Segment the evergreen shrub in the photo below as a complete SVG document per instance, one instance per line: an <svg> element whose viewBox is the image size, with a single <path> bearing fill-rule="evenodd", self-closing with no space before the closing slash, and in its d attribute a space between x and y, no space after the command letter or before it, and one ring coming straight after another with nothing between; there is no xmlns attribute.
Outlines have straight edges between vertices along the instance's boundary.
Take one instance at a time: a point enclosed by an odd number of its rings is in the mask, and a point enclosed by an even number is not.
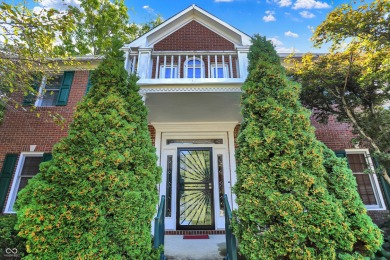
<svg viewBox="0 0 390 260"><path fill-rule="evenodd" d="M159 253L152 249L151 223L158 203L157 183L159 184L161 171L156 165L157 157L149 135L147 124L147 111L139 94L135 76L129 76L124 68L123 52L119 50L120 46L117 42L92 75L92 87L85 98L77 107L67 137L61 140L53 149L53 159L40 165L40 171L19 194L16 204L17 210L19 235L27 240L28 259L156 259Z"/></svg>
<svg viewBox="0 0 390 260"><path fill-rule="evenodd" d="M379 230L367 216L356 191L356 182L343 161L329 155L329 151L315 138L314 129L310 123L310 111L303 108L299 101L300 86L287 78L278 56L271 43L266 38L255 35L249 54L249 74L243 86L242 103L243 120L238 138L238 148L236 152L237 168L237 182L234 188L237 198L238 209L234 213L234 231L239 242L239 251L248 259L353 259L371 255L380 247L382 240ZM337 185L338 178L342 178L345 192ZM328 158L325 162L323 152L327 153ZM329 162L336 165L330 167Z"/></svg>

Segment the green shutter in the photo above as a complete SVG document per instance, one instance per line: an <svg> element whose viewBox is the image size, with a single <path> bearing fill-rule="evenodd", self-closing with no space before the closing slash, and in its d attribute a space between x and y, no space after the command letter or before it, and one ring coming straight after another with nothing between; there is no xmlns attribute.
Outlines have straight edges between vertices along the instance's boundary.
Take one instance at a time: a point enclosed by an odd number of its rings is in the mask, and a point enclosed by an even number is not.
<svg viewBox="0 0 390 260"><path fill-rule="evenodd" d="M350 167L349 162L346 155L346 152L342 150L338 150L340 151L335 151L336 158L337 157L342 158L346 158L347 164L350 169Z"/></svg>
<svg viewBox="0 0 390 260"><path fill-rule="evenodd" d="M70 91L74 75L74 71L65 71L64 74L61 86L59 91L57 103L56 105L59 106L64 106L67 104Z"/></svg>
<svg viewBox="0 0 390 260"><path fill-rule="evenodd" d="M381 184L385 199L388 208L390 205L390 184L386 181L380 171L379 173L380 166L377 159L374 157L370 157L373 159L374 165L376 169L377 176L379 177L380 184ZM389 174L390 169L387 169L387 173Z"/></svg>
<svg viewBox="0 0 390 260"><path fill-rule="evenodd" d="M42 162L50 161L52 158L52 154L50 153L44 153L43 156L43 158Z"/></svg>
<svg viewBox="0 0 390 260"><path fill-rule="evenodd" d="M86 89L86 94L87 94L92 86L91 77L91 72L93 71L90 71L89 74L88 81Z"/></svg>
<svg viewBox="0 0 390 260"><path fill-rule="evenodd" d="M2 170L0 174L0 211L3 209L5 201L9 188L13 172L17 159L18 155L16 154L7 154L4 160Z"/></svg>
<svg viewBox="0 0 390 260"><path fill-rule="evenodd" d="M346 152L344 151L335 151L336 157L345 158L346 156Z"/></svg>
<svg viewBox="0 0 390 260"><path fill-rule="evenodd" d="M35 93L33 93L29 92L24 98L22 104L24 106L30 106L34 105L36 98L36 97ZM38 92L39 90L40 84L41 86L42 81L41 77L34 77L32 88L33 88L35 92Z"/></svg>

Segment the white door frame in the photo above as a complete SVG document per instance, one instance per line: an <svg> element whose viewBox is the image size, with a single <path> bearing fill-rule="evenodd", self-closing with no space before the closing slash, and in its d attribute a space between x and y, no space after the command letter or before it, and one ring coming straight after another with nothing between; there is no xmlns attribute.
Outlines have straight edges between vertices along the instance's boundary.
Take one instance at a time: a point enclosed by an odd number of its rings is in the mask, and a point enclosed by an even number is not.
<svg viewBox="0 0 390 260"><path fill-rule="evenodd" d="M236 197L232 194L232 187L236 181L234 146L234 129L238 122L229 122L227 123L214 123L162 124L151 124L155 127L156 133L156 137L155 141L156 151L159 158L158 163L162 168L163 172L162 181L159 187L160 196L166 194L166 184L167 178L166 174L167 164L166 159L169 154L173 157L172 166L173 171L172 178L172 208L171 217L166 217L165 224L167 230L176 230L176 204L177 160L177 149L180 147L212 147L213 152L214 192L214 203L215 229L224 229L224 217L220 215L219 202L218 175L218 170L217 155L221 154L223 158L224 184L224 193L228 194L229 203L232 204ZM167 144L167 139L223 139L223 144ZM235 208L235 202L232 207Z"/></svg>

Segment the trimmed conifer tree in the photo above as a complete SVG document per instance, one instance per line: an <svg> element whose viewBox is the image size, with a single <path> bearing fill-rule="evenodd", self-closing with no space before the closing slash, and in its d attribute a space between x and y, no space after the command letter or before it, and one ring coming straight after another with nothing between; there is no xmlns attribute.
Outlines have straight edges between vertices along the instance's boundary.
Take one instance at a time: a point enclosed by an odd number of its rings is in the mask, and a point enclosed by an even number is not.
<svg viewBox="0 0 390 260"><path fill-rule="evenodd" d="M242 105L243 120L238 138L238 148L236 152L237 168L237 182L234 188L237 198L238 208L235 212L234 230L239 242L239 251L249 259L334 259L339 258L350 259L370 255L381 246L381 236L377 227L365 217L357 217L355 221L351 221L351 214L356 216L365 214L354 193L349 197L339 194L340 187L332 186L332 191L327 190L335 180L335 176L329 177L326 169L323 154L324 147L315 137L314 130L310 123L310 112L301 106L299 102L300 86L288 79L272 44L263 37L255 35L249 54L249 75L243 86ZM347 174L344 183L350 191L357 188L350 171L345 171L345 163L342 170L333 168L328 172L338 172L338 178L342 174ZM359 228L363 234L358 238ZM369 239L369 232L375 232ZM350 209L343 209L347 204Z"/></svg>
<svg viewBox="0 0 390 260"><path fill-rule="evenodd" d="M325 176L327 183L328 192L333 195L344 210L350 228L355 238L353 246L353 255L357 258L362 255L365 256L369 256L377 251L381 247L383 240L380 229L373 223L371 218L367 214L366 206L363 203L357 190L357 184L352 172L349 168L345 159L336 157L335 153L323 144L322 145L324 159L323 164L327 173ZM348 258L351 253L339 251L339 258Z"/></svg>
<svg viewBox="0 0 390 260"><path fill-rule="evenodd" d="M123 52L119 50L120 44L116 42L97 69L93 72L92 81L93 86L83 101L78 106L67 137L61 140L53 149L53 159L40 165L40 171L18 195L17 209L19 236L27 238L28 259L157 259L157 254L152 248L151 224L158 202L157 185L160 180L160 168L156 166L157 157L149 135L147 124L147 111L139 94L135 76L129 77L124 68Z"/></svg>

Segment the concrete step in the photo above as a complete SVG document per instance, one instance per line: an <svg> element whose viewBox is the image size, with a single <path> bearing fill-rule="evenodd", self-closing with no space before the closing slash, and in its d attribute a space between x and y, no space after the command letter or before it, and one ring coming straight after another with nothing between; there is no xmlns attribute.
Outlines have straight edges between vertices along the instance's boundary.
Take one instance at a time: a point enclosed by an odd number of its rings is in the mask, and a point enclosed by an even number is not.
<svg viewBox="0 0 390 260"><path fill-rule="evenodd" d="M223 259L226 255L226 250L225 235L209 235L209 239L183 239L183 235L165 235L165 241L164 252L167 259L190 260L219 260Z"/></svg>

